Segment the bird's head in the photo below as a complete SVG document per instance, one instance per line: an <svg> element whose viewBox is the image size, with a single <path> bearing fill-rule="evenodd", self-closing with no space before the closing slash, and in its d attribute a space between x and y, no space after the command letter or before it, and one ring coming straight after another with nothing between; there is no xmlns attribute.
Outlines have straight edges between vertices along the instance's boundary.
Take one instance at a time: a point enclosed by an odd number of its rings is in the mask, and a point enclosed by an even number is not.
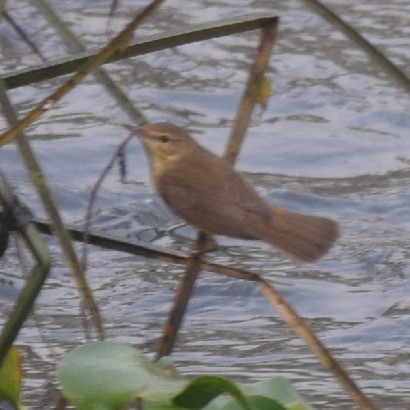
<svg viewBox="0 0 410 410"><path fill-rule="evenodd" d="M136 129L136 133L139 139L143 142L152 163L156 167L161 167L165 166L169 163L182 159L187 155L189 155L199 147L197 143L190 137L186 131L179 127L170 123L163 122L161 123L157 123L145 125Z"/></svg>

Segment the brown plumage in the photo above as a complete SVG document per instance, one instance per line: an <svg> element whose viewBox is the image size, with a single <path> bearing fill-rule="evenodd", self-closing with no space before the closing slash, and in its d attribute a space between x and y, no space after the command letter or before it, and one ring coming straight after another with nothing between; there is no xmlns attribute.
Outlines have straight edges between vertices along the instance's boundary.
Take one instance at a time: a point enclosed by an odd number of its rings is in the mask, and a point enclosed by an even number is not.
<svg viewBox="0 0 410 410"><path fill-rule="evenodd" d="M262 240L286 252L299 261L312 262L324 255L338 237L338 225L333 221L326 218L301 214L270 206L263 201L249 182L233 169L228 162L201 147L181 128L169 123L157 123L138 128L136 132L146 148L149 156L153 182L158 193L174 212L196 228L208 233L245 239Z"/></svg>

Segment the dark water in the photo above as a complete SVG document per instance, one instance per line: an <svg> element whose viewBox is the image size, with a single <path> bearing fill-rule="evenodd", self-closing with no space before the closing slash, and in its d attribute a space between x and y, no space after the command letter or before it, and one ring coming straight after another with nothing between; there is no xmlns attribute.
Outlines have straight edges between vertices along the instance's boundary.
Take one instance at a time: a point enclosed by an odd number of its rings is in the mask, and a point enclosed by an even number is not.
<svg viewBox="0 0 410 410"><path fill-rule="evenodd" d="M217 262L245 268L263 275L282 292L304 318L308 319L318 335L380 409L410 409L410 271L409 264L410 216L409 209L410 187L409 96L386 77L357 48L298 1L257 1L189 2L168 1L158 15L142 28L141 35L252 12L277 12L281 19L279 36L268 72L275 92L265 112L256 114L238 164L269 202L300 211L328 216L341 222L342 237L328 256L313 266L296 266L266 245L222 238L223 250L208 258ZM352 409L351 401L252 285L204 272L201 276L173 357L183 374L218 373L249 383L277 375L287 376L308 400L319 409ZM258 37L253 32L148 55L108 66L107 70L152 121L169 120L189 128L201 143L216 152L222 152ZM91 77L30 128L33 145L67 222L82 224L90 190L114 149L127 133L117 124L130 122L124 113ZM131 343L149 353L153 352L182 270L175 266L100 249L90 248L88 278L98 300L110 339ZM84 338L77 292L54 242L46 237L53 254L54 268L36 308L42 335L31 319L18 339L25 356L25 395L27 404L41 408L50 406L48 385L57 357ZM145 156L137 140L128 149L128 184L120 184L116 170L111 173L99 195L93 227L123 237L136 237L170 249L190 249L192 233L189 229L170 229L178 222L152 194ZM409 74L409 4L399 0L386 3L374 0L361 2L333 1L326 2ZM127 20L136 2L122 2L118 15L109 24L101 2L62 2L52 2L74 31L93 48L103 44L110 30L117 31ZM16 0L9 11L22 19L49 58L65 55L66 49L34 7ZM13 145L0 148L0 166L19 193L40 217L43 213ZM22 285L14 247L10 249L0 264L0 297L2 318ZM38 63L27 51L10 28L2 24L2 73ZM60 80L14 90L10 94L22 113L54 89Z"/></svg>

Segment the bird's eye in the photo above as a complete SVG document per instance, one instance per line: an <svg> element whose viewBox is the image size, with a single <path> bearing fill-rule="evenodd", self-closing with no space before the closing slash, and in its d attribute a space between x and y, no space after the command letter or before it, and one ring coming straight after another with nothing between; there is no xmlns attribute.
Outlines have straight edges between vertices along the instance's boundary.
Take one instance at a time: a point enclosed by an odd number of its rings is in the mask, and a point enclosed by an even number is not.
<svg viewBox="0 0 410 410"><path fill-rule="evenodd" d="M159 138L160 142L165 143L169 142L170 141L170 137L167 135L160 135Z"/></svg>

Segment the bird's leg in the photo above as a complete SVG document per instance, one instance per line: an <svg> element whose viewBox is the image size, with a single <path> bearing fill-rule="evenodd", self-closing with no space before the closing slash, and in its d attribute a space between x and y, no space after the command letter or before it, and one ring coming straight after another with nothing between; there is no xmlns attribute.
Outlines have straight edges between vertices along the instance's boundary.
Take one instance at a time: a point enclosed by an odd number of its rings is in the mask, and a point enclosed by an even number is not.
<svg viewBox="0 0 410 410"><path fill-rule="evenodd" d="M211 234L203 232L199 232L195 242L196 246L196 252L201 255L204 255L205 253L217 251L219 249L219 245L218 243Z"/></svg>

